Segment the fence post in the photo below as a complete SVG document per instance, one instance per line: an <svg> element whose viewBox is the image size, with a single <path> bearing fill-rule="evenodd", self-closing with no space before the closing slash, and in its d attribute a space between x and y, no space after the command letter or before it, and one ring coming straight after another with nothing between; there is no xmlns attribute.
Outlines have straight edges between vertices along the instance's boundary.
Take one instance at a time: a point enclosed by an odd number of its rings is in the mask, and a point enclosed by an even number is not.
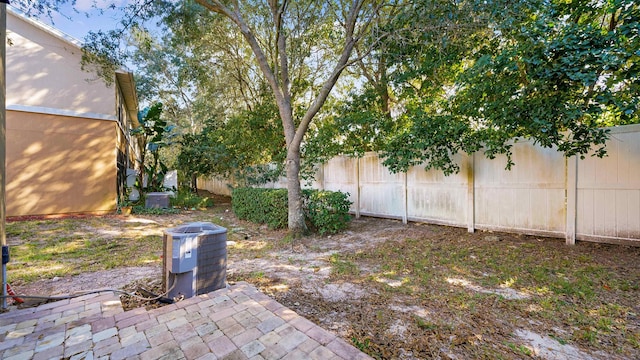
<svg viewBox="0 0 640 360"><path fill-rule="evenodd" d="M471 153L473 154L468 155L467 162L467 213L467 229L469 233L473 233L475 230L475 179L474 171L475 169L475 153Z"/></svg>
<svg viewBox="0 0 640 360"><path fill-rule="evenodd" d="M356 161L356 212L356 218L359 219L360 217L360 166L360 162L361 158L357 156Z"/></svg>
<svg viewBox="0 0 640 360"><path fill-rule="evenodd" d="M408 179L408 170L402 173L404 174L403 178L403 219L402 217L403 224L407 224L408 222L408 187L407 183Z"/></svg>
<svg viewBox="0 0 640 360"><path fill-rule="evenodd" d="M319 168L318 167L318 171L316 174L316 179L319 184L319 190L325 190L325 167L327 166L327 162L324 163L323 162Z"/></svg>
<svg viewBox="0 0 640 360"><path fill-rule="evenodd" d="M577 178L578 158L575 156L567 158L565 156L566 176L566 184L565 188L566 198L566 245L575 245L576 237L577 200Z"/></svg>

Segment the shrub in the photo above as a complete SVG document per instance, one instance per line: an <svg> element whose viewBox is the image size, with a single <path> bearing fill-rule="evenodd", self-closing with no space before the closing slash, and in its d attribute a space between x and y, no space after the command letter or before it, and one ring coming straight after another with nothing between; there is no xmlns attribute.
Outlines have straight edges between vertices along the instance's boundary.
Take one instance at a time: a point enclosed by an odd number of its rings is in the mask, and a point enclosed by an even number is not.
<svg viewBox="0 0 640 360"><path fill-rule="evenodd" d="M348 212L351 203L348 199L348 194L340 192L312 190L303 190L305 205L304 203L305 215L316 231L322 235L327 234L333 234L346 228L348 222L351 218Z"/></svg>
<svg viewBox="0 0 640 360"><path fill-rule="evenodd" d="M253 222L266 224L272 229L277 229L286 228L288 222L287 189L243 188L238 188L233 191L232 196L232 208L234 212L239 219L247 220Z"/></svg>
<svg viewBox="0 0 640 360"><path fill-rule="evenodd" d="M266 224L273 229L286 228L288 223L288 198L286 189L242 188L233 190L232 199L232 209L238 218L253 222ZM306 219L311 228L320 234L335 233L345 228L347 223L350 219L348 212L351 203L348 199L348 194L339 192L310 190L303 190L303 207Z"/></svg>

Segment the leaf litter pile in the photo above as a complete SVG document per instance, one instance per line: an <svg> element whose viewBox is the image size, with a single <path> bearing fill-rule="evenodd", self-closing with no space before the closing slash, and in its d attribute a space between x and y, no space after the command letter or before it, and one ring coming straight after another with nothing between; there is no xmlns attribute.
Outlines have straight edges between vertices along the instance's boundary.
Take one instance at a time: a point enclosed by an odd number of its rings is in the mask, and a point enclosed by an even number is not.
<svg viewBox="0 0 640 360"><path fill-rule="evenodd" d="M163 292L161 276L162 229L193 221L210 221L227 228L228 258L227 275L229 282L248 281L283 304L326 329L334 332L376 359L468 359L473 358L518 359L525 358L568 359L640 359L640 247L579 242L576 246L565 246L564 240L490 232L468 233L465 229L371 218L353 219L347 231L331 236L313 236L291 240L284 231L274 231L262 226L238 220L230 210L228 200L215 199L216 208L173 215L153 215L136 218L95 218L90 221L55 229L56 243L67 231L85 241L118 242L119 252L135 251L137 240L131 239L132 231L139 232L149 256L141 254L139 268L134 268L141 277L120 288L146 298ZM46 279L17 281L26 292L47 291L52 283L60 291L89 289L113 271L113 280L120 278L123 267L65 276L53 283ZM25 231L44 237L38 226L53 226L52 222L35 222L14 228L9 240L16 249L29 238ZM124 309L159 307L165 304L125 295L121 297ZM29 260L32 267L41 260ZM69 262L78 267L78 258ZM102 261L93 259L94 268Z"/></svg>

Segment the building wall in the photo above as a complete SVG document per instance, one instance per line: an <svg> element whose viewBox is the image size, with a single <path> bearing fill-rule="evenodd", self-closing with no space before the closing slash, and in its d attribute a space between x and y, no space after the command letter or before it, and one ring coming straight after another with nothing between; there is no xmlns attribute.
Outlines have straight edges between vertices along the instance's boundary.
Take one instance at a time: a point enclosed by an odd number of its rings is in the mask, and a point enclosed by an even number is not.
<svg viewBox="0 0 640 360"><path fill-rule="evenodd" d="M7 216L15 216L68 213L92 213L113 211L116 205L116 151L114 139L116 135L116 123L111 121L98 121L91 119L36 114L14 111L7 113L7 165L6 208Z"/></svg>
<svg viewBox="0 0 640 360"><path fill-rule="evenodd" d="M115 92L113 86L107 87L104 81L97 79L95 75L81 69L81 52L80 45L56 36L38 27L36 23L27 20L8 11L7 18L7 34L8 44L6 54L6 103L8 108L17 107L41 107L79 113L87 113L101 117L109 117L115 120Z"/></svg>
<svg viewBox="0 0 640 360"><path fill-rule="evenodd" d="M128 111L120 86L117 86L116 98L117 126L116 137L117 159L117 198L121 201L128 200L127 197L133 190L132 184L127 184L127 180L129 173L137 167L138 149L136 137L131 135L130 129L133 127L133 122Z"/></svg>
<svg viewBox="0 0 640 360"><path fill-rule="evenodd" d="M124 130L118 128L115 85L108 86L93 74L81 69L81 44L50 27L22 17L11 10L7 12L7 35L8 43L6 55L7 104L6 195L7 216L41 215L71 213L101 213L115 210L117 194L117 148L118 134Z"/></svg>

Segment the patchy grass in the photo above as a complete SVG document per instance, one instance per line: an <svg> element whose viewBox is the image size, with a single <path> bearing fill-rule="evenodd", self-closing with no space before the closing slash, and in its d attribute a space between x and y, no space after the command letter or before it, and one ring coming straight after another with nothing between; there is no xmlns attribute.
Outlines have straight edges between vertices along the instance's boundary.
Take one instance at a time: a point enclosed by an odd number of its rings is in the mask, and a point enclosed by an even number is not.
<svg viewBox="0 0 640 360"><path fill-rule="evenodd" d="M520 344L516 344L509 342L505 343L505 345L515 353L518 354L524 355L528 357L534 355L532 351L532 350L525 346Z"/></svg>
<svg viewBox="0 0 640 360"><path fill-rule="evenodd" d="M332 276L335 278L339 278L349 276L356 276L360 274L358 267L355 263L350 260L346 259L347 260L342 260L338 254L332 254L329 259L332 266Z"/></svg>
<svg viewBox="0 0 640 360"><path fill-rule="evenodd" d="M235 255L241 258L252 259L256 259L266 257L268 253L272 250L274 246L271 242L258 240L256 241L250 241L245 240L232 243L229 246L229 251L233 251Z"/></svg>
<svg viewBox="0 0 640 360"><path fill-rule="evenodd" d="M408 238L383 243L374 248L358 252L338 254L331 258L333 280L360 284L364 287L375 289L374 303L385 299L406 298L407 302L424 306L434 318L415 317L407 332L420 335L416 339L425 339L419 357L433 356L428 347L449 348L453 346L464 346L474 356L496 358L505 357L532 356L531 349L509 341L512 324L531 327L558 340L562 344L571 343L624 356L628 349L638 349L640 335L637 311L640 280L640 274L627 272L609 256L602 258L588 251L596 247L604 247L614 252L621 250L611 246L587 244L573 248L549 246L552 240L538 241L534 238L516 242L472 242L451 239ZM389 320L370 317L365 331L355 335L353 343L359 346L369 344L366 348L382 347L388 340ZM358 265L376 270L361 275L357 270ZM382 357L379 349L368 353L375 357ZM410 346L416 355L416 346Z"/></svg>
<svg viewBox="0 0 640 360"><path fill-rule="evenodd" d="M112 269L117 267L136 266L161 263L162 241L162 233L159 227L147 224L141 228L139 223L130 223L109 217L95 218L23 221L7 223L7 235L11 251L11 261L7 266L9 282L17 284L31 282L39 279L78 274L84 272Z"/></svg>

